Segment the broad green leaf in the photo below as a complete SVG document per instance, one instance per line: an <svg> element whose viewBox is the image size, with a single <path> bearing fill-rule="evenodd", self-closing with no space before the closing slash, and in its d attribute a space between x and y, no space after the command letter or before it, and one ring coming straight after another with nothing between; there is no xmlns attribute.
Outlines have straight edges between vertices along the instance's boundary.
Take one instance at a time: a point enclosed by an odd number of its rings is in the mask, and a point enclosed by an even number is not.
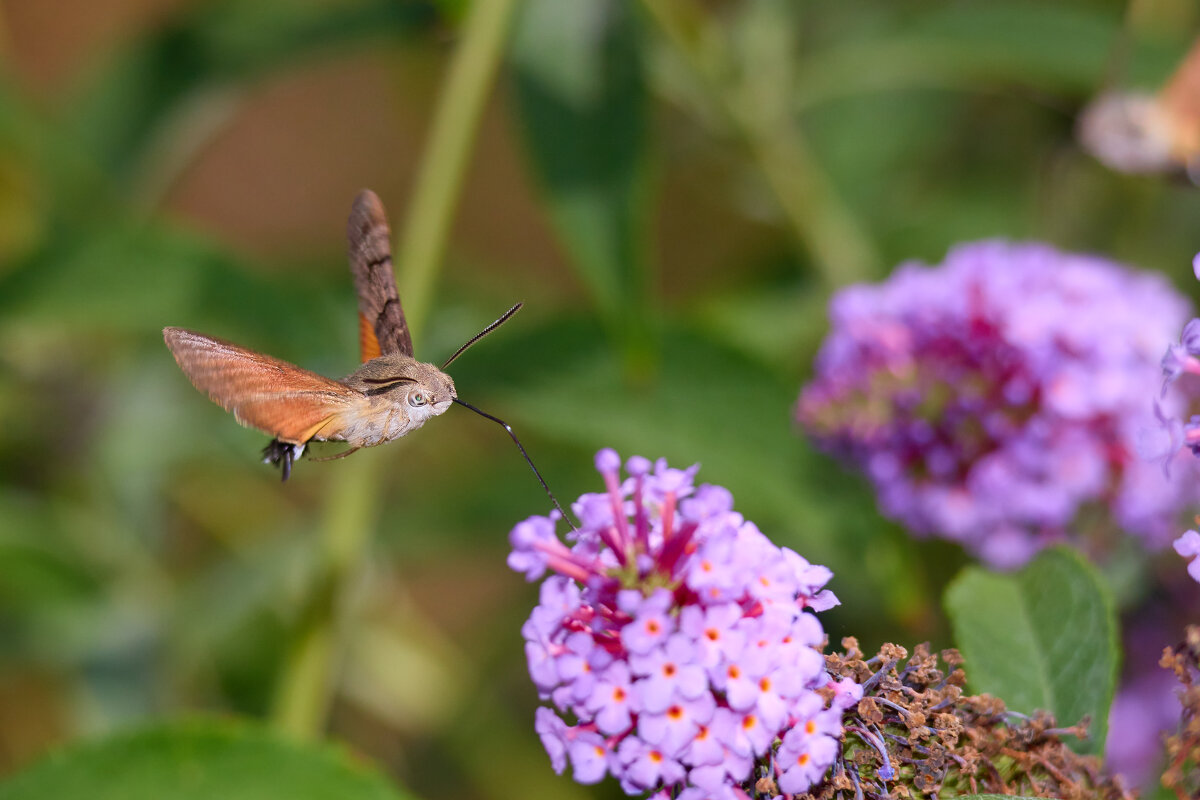
<svg viewBox="0 0 1200 800"><path fill-rule="evenodd" d="M97 580L65 555L34 541L14 540L6 535L0 537L0 608L4 609L0 622L12 612L41 610L59 604L75 602L94 594L97 588Z"/></svg>
<svg viewBox="0 0 1200 800"><path fill-rule="evenodd" d="M1026 796L1000 795L993 794L974 794L970 795L959 795L958 800L1037 800L1037 798Z"/></svg>
<svg viewBox="0 0 1200 800"><path fill-rule="evenodd" d="M108 180L79 145L76 137L39 103L24 95L16 81L0 77L0 187L0 278L12 270L21 259L48 241L61 238L64 220L70 218L93 218L107 209L114 198L103 191Z"/></svg>
<svg viewBox="0 0 1200 800"><path fill-rule="evenodd" d="M732 290L704 300L693 312L693 317L717 338L760 360L765 366L777 368L782 364L798 375L812 369L812 355L828 331L829 326L826 310L828 295L806 286L786 286L768 285L744 291Z"/></svg>
<svg viewBox="0 0 1200 800"><path fill-rule="evenodd" d="M71 746L45 758L0 784L0 800L109 800L157 800L170 797L174 800L255 800L272 797L300 800L398 800L407 796L396 791L382 775L338 748L287 741L267 730L236 721L196 720L155 727Z"/></svg>
<svg viewBox="0 0 1200 800"><path fill-rule="evenodd" d="M1004 3L943 5L922 17L910 28L911 32L931 43L937 41L954 45L961 55L986 71L989 67L997 77L1023 78L1048 85L1094 89L1103 78L1105 68L1111 61L1114 42L1125 23L1119 7L1102 8L1097 4L1048 4L1031 0L1012 0Z"/></svg>
<svg viewBox="0 0 1200 800"><path fill-rule="evenodd" d="M325 287L298 275L272 279L256 274L243 262L201 237L166 225L115 223L106 228L64 232L57 242L28 258L0 278L0 315L6 323L33 322L75 332L119 331L159 338L158 330L167 325L197 327L217 325L213 333L252 346L262 347L283 342L296 347L296 351L274 353L283 358L297 358L300 352L316 350L344 330L345 354L350 358L352 325L339 323L332 304L352 302L346 273L325 273L342 284L343 298L321 290ZM274 338L263 341L264 332Z"/></svg>
<svg viewBox="0 0 1200 800"><path fill-rule="evenodd" d="M644 304L646 223L648 214L647 98L638 46L638 31L631 4L625 0L529 0L519 16L510 58L514 68L517 110L533 169L542 187L552 221L577 270L608 320L635 320Z"/></svg>
<svg viewBox="0 0 1200 800"><path fill-rule="evenodd" d="M966 569L946 588L945 603L972 690L1001 697L1011 710L1028 714L1040 709L1051 711L1062 726L1073 725L1087 715L1091 718L1090 736L1082 751L1102 752L1118 666L1117 625L1111 598L1093 569L1077 554L1063 547L1046 551L1018 573L995 574L974 566Z"/></svg>
<svg viewBox="0 0 1200 800"><path fill-rule="evenodd" d="M989 92L1023 82L1046 91L1065 91L1088 94L1098 89L1122 26L1121 16L1092 7L1026 2L944 5L881 31L865 25L857 35L844 36L810 53L799 66L795 98L800 108L857 93L930 86ZM1148 74L1160 82L1179 55L1160 48L1133 60L1131 66L1138 69L1134 79L1144 83Z"/></svg>

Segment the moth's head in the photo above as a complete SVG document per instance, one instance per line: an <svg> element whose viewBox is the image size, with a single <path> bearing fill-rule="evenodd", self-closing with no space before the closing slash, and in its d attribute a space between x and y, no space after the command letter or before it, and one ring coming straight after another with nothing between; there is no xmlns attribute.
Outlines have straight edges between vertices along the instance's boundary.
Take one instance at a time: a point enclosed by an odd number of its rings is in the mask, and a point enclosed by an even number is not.
<svg viewBox="0 0 1200 800"><path fill-rule="evenodd" d="M346 383L368 395L375 396L385 395L390 402L401 405L410 418L421 420L444 413L452 403L457 394L451 377L432 364L418 362L408 356L389 355L373 359L363 364L358 371L346 379Z"/></svg>
<svg viewBox="0 0 1200 800"><path fill-rule="evenodd" d="M431 364L416 362L413 368L414 381L399 388L403 393L406 406L413 417L430 417L442 414L448 409L457 395L452 378L447 374Z"/></svg>

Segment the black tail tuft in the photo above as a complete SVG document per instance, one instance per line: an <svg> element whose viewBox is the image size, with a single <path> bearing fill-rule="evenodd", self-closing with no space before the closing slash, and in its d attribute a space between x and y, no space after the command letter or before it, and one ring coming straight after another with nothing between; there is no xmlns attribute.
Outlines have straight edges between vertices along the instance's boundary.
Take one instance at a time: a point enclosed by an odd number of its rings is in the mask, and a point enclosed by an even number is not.
<svg viewBox="0 0 1200 800"><path fill-rule="evenodd" d="M264 449L262 453L264 462L281 468L282 476L282 481L287 481L290 476L293 463L298 460L304 449L304 445L296 445L273 439Z"/></svg>

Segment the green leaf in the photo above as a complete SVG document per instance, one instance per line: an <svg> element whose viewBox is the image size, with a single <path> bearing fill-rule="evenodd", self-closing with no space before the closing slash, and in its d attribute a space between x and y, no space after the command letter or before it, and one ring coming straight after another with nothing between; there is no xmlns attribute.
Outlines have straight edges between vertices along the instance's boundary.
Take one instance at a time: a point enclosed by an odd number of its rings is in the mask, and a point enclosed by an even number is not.
<svg viewBox="0 0 1200 800"><path fill-rule="evenodd" d="M988 4L970 7L945 7L936 9L911 26L910 32L931 42L951 44L976 67L1001 77L1026 77L1031 80L1090 89L1102 73L1121 19L1120 14L1089 6L1051 5L1028 0L1001 4Z"/></svg>
<svg viewBox="0 0 1200 800"><path fill-rule="evenodd" d="M862 26L854 33L836 38L828 47L812 50L798 66L795 98L800 108L862 92L932 86L979 91L998 86L1009 92L1013 83L1027 83L1043 91L1092 92L1101 79L1122 24L1120 14L1082 5L1015 2L999 4L947 4L889 27ZM1134 61L1134 66L1161 77L1178 54L1156 51Z"/></svg>
<svg viewBox="0 0 1200 800"><path fill-rule="evenodd" d="M958 796L959 800L1037 800L1037 798L1026 796L998 795L996 794L973 794L971 795L962 795Z"/></svg>
<svg viewBox="0 0 1200 800"><path fill-rule="evenodd" d="M529 0L519 16L510 57L514 68L517 105L521 128L554 225L580 275L608 320L635 317L644 306L646 225L648 214L647 95L639 52L636 20L629 3L622 0Z"/></svg>
<svg viewBox="0 0 1200 800"><path fill-rule="evenodd" d="M398 800L409 795L398 793L381 774L341 750L326 746L290 742L264 729L241 722L209 720L192 720L111 736L97 741L74 745L45 758L0 785L0 800L40 800L44 798L102 800L156 800L167 797L177 800L255 800L266 797L285 797L297 800Z"/></svg>
<svg viewBox="0 0 1200 800"><path fill-rule="evenodd" d="M285 280L265 278L203 237L165 225L140 225L128 223L114 223L105 229L72 230L61 234L57 242L25 259L0 278L0 315L9 321L33 322L95 335L98 331L113 330L159 337L158 331L166 325L199 326L219 323L214 332L232 339L245 341L247 332L275 334L276 342L298 343L297 351L317 348L340 329L350 331L351 325L323 326L333 316L330 305L338 300L304 277L292 275ZM250 339L245 343L263 347L273 342Z"/></svg>
<svg viewBox="0 0 1200 800"><path fill-rule="evenodd" d="M456 385L464 397L486 386L488 409L525 431L533 431L587 448L614 447L624 455L666 456L675 465L702 462L701 481L727 485L736 495L739 509L812 560L861 563L860 552L867 539L875 544L880 528L877 514L861 491L847 492L844 480L825 459L812 451L793 427L792 414L797 389L727 345L665 319L662 329L662 357L657 371L633 380L623 373L621 359L604 345L596 325L574 316L522 335L515 331L490 344L490 358L456 362Z"/></svg>
<svg viewBox="0 0 1200 800"><path fill-rule="evenodd" d="M1045 552L1018 573L1000 575L975 567L966 568L948 587L944 598L972 690L1001 697L1011 710L1027 714L1042 709L1052 712L1061 725L1073 725L1085 716L1091 716L1090 738L1080 750L1102 752L1118 666L1117 625L1112 599L1094 571L1076 552L1060 547Z"/></svg>

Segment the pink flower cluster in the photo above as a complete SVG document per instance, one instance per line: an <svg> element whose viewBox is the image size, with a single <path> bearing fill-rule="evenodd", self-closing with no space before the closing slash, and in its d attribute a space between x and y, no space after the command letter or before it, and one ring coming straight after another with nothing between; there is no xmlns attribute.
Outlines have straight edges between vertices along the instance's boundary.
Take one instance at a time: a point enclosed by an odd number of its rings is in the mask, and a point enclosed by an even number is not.
<svg viewBox="0 0 1200 800"><path fill-rule="evenodd" d="M832 682L823 665L824 629L813 613L838 604L825 585L833 573L772 542L732 508L732 494L717 485L692 486L697 466L683 471L639 457L629 458L622 482L618 454L606 448L595 459L608 491L584 495L572 506L582 525L562 542L555 533L557 515L529 518L512 529L509 565L532 581L554 571L542 584L539 603L522 629L530 673L541 696L554 704L537 710L536 728L558 773L570 763L577 782L593 783L612 773L627 793L692 800L749 797L757 779L773 778L783 793L803 792L821 779L838 754L842 711L861 699L861 687L851 681Z"/></svg>

